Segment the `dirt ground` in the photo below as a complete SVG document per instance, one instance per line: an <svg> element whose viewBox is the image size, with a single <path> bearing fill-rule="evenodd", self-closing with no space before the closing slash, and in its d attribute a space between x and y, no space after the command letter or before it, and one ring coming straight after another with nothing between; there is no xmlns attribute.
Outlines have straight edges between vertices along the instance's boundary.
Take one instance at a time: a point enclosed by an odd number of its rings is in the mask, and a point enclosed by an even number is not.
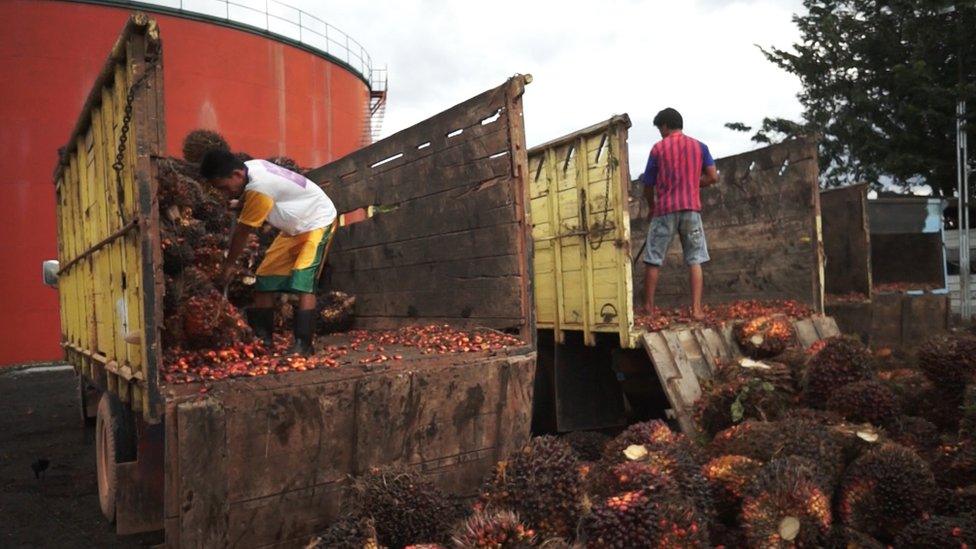
<svg viewBox="0 0 976 549"><path fill-rule="evenodd" d="M118 537L101 514L98 506L94 452L94 429L82 427L76 401L75 376L71 370L61 365L23 369L0 368L0 518L0 547L57 547L61 548L116 547L145 547L162 542L161 535ZM36 479L31 464L42 457L51 463L41 479Z"/></svg>

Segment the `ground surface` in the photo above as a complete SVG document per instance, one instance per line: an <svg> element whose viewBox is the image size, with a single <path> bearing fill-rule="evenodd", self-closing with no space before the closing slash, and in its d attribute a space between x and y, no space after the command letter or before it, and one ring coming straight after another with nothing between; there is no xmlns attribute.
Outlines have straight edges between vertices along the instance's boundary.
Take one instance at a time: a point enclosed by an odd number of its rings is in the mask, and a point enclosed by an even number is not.
<svg viewBox="0 0 976 549"><path fill-rule="evenodd" d="M94 429L81 427L75 395L76 380L72 370L63 368L35 367L19 370L0 368L0 499L0 547L144 547L162 541L154 536L118 537L100 513L97 496L94 451ZM36 479L30 465L40 458L46 458L51 463L41 479Z"/></svg>

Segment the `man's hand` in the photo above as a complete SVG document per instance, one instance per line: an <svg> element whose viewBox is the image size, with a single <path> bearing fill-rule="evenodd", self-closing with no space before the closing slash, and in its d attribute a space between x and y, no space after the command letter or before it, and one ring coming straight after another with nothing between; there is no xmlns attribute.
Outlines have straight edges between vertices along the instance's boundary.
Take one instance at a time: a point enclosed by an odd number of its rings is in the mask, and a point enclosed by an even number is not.
<svg viewBox="0 0 976 549"><path fill-rule="evenodd" d="M705 168L703 171L700 181L700 187L703 188L710 186L717 183L719 179L716 167L713 165Z"/></svg>

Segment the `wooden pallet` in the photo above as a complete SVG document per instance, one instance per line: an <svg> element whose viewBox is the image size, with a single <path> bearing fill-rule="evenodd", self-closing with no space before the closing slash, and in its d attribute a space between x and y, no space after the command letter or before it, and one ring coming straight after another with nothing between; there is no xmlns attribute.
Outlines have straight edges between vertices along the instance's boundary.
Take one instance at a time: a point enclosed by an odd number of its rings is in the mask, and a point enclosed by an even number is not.
<svg viewBox="0 0 976 549"><path fill-rule="evenodd" d="M738 360L744 356L732 336L732 324L727 324L720 328L690 326L653 332L645 332L640 337L643 347L648 354L672 407L671 411L683 432L690 435L697 432L693 419L694 406L701 395L701 381L711 379L719 362ZM794 321L798 343L805 349L818 340L838 335L840 332L833 318L820 315Z"/></svg>

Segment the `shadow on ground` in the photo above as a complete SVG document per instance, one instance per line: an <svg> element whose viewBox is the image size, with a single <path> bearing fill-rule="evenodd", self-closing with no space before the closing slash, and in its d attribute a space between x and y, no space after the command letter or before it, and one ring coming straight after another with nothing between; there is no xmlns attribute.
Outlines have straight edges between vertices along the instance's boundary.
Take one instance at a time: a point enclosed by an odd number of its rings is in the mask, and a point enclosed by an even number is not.
<svg viewBox="0 0 976 549"><path fill-rule="evenodd" d="M93 429L82 427L76 400L76 380L72 370L54 367L38 367L18 370L0 368L0 547L143 547L161 542L161 535L151 535L118 537L100 512L97 495ZM36 479L31 464L40 459L48 459L49 465L42 478Z"/></svg>

